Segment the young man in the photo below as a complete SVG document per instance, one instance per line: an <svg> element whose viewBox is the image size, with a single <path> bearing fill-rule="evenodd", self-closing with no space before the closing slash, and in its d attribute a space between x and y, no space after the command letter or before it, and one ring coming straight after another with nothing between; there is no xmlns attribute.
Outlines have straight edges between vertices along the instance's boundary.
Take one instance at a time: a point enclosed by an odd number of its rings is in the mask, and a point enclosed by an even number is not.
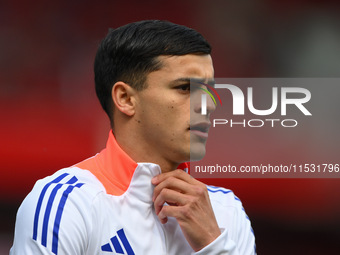
<svg viewBox="0 0 340 255"><path fill-rule="evenodd" d="M109 254L234 254L255 254L255 240L249 221L238 198L229 190L207 186L191 177L187 172L178 168L187 169L185 163L191 159L200 159L204 156L209 127L209 114L216 108L210 100L207 104L207 115L201 115L200 100L202 89L190 89L190 78L206 83L213 81L214 74L209 45L199 33L186 27L163 21L140 21L110 31L99 47L95 62L95 79L97 95L111 122L112 129L105 149L95 156L71 167L60 170L53 175L37 182L20 207L17 216L14 243L10 254Z"/></svg>

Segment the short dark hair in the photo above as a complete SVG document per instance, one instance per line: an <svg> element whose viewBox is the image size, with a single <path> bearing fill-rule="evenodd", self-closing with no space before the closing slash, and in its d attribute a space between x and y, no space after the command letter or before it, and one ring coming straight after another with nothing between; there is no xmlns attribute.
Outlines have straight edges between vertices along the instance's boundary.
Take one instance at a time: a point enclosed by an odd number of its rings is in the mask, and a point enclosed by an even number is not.
<svg viewBox="0 0 340 255"><path fill-rule="evenodd" d="M146 86L145 81L148 73L161 69L161 64L157 59L158 56L165 55L207 54L211 53L211 47L202 35L193 29L166 21L156 20L147 20L128 24L114 29L109 29L107 36L103 39L98 48L94 63L95 83L96 93L104 110L108 115L113 125L112 115L113 113L113 101L111 95L111 91L114 84L118 81L122 81L128 84L137 90L143 90Z"/></svg>

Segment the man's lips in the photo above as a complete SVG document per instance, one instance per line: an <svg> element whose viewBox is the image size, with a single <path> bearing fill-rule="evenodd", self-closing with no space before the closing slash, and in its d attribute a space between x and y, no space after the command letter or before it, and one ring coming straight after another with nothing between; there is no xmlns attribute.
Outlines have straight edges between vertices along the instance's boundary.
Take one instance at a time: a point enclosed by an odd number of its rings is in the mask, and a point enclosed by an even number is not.
<svg viewBox="0 0 340 255"><path fill-rule="evenodd" d="M203 122L199 123L190 125L189 129L191 133L192 133L203 138L207 138L208 136L209 129L211 125L210 122Z"/></svg>

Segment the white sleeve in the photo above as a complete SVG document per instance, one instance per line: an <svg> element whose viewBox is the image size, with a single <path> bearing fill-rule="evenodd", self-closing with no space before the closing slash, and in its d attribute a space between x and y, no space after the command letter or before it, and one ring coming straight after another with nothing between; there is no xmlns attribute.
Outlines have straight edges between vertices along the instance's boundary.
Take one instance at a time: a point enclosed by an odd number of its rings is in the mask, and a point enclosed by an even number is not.
<svg viewBox="0 0 340 255"><path fill-rule="evenodd" d="M250 220L245 211L240 200L235 196L235 198L239 201L235 201L238 203L240 209L238 214L237 221L235 221L235 225L237 224L239 228L238 229L238 236L237 247L239 254L250 255L256 255L256 250L255 237L253 229L252 229Z"/></svg>
<svg viewBox="0 0 340 255"><path fill-rule="evenodd" d="M231 236L228 229L221 229L221 235L217 238L211 243L199 251L192 254L195 255L256 255L256 251L255 238L253 230L249 219L245 212L243 207L241 201L235 196L234 204L236 208L236 214L233 220L233 226L236 236Z"/></svg>
<svg viewBox="0 0 340 255"><path fill-rule="evenodd" d="M56 254L60 255L67 254L81 255L86 253L88 234L90 228L89 224L90 210L86 208L88 203L80 190L85 187L84 183L79 182L77 178L68 174L63 174L48 181L38 181L29 195L25 198L18 211L16 221L14 241L13 245L10 251L10 255L23 255Z"/></svg>
<svg viewBox="0 0 340 255"><path fill-rule="evenodd" d="M226 230L221 230L223 231L219 237L217 238L211 243L199 251L192 254L199 255L237 255L241 254L237 250L235 242L228 238L228 234Z"/></svg>

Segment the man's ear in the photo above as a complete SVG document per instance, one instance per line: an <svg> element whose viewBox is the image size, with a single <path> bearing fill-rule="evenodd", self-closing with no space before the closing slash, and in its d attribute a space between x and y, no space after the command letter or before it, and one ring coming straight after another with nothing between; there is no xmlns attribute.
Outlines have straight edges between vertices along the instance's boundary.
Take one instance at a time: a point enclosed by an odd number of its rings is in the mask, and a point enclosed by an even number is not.
<svg viewBox="0 0 340 255"><path fill-rule="evenodd" d="M115 107L121 112L127 115L128 116L133 116L135 113L135 89L134 89L129 85L121 81L117 81L113 86L112 89L111 94Z"/></svg>

